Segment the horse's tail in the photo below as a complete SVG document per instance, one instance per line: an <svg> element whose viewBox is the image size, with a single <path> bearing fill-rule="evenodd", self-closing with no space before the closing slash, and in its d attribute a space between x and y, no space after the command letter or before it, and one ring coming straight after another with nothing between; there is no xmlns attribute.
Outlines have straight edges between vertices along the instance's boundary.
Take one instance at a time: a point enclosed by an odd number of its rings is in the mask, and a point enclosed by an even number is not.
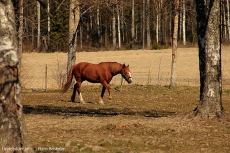
<svg viewBox="0 0 230 153"><path fill-rule="evenodd" d="M71 85L73 77L73 70L74 66L72 66L71 69L70 69L67 77L67 81L62 87L61 93L65 93Z"/></svg>

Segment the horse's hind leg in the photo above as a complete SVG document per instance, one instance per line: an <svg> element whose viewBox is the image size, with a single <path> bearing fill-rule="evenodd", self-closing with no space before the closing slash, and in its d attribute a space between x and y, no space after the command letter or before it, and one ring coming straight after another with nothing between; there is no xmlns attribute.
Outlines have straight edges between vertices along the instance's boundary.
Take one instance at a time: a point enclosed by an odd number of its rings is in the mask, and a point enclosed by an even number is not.
<svg viewBox="0 0 230 153"><path fill-rule="evenodd" d="M74 86L73 92L71 98L71 102L74 102L75 100L76 93L77 87L77 82Z"/></svg>
<svg viewBox="0 0 230 153"><path fill-rule="evenodd" d="M81 84L82 83L78 82L74 85L74 88L73 93L71 97L71 101L74 102L75 101L76 91L78 91L79 99L80 99L80 103L83 103L84 105L85 102L83 98L81 92L81 88L80 90L81 86Z"/></svg>

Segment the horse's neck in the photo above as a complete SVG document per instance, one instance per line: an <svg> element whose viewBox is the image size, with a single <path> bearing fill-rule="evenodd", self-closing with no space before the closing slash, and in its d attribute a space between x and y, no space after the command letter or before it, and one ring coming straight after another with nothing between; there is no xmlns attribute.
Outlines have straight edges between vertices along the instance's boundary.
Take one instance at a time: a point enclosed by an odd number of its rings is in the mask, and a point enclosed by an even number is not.
<svg viewBox="0 0 230 153"><path fill-rule="evenodd" d="M110 70L112 75L114 76L118 74L121 74L122 66L122 65L118 63L114 63L116 64L110 65Z"/></svg>

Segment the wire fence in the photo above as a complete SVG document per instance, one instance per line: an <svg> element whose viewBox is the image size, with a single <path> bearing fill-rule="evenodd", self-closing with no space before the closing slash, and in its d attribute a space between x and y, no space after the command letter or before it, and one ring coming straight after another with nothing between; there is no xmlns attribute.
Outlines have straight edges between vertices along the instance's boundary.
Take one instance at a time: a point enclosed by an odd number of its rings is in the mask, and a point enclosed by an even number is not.
<svg viewBox="0 0 230 153"><path fill-rule="evenodd" d="M64 73L61 74L50 71L46 64L43 68L43 73L42 77L40 76L36 76L28 75L22 74L21 76L21 80L22 88L24 89L35 90L46 90L57 89L61 89L61 87L65 82L66 78L66 74ZM133 75L133 83L129 84L125 81L123 80L122 86L123 85L131 85L135 84L136 85L144 85L165 86L169 86L170 84L170 76L168 77L162 77L157 78L150 75L146 75L146 73L139 73L137 76ZM198 86L200 85L199 78L176 78L176 82L177 86ZM112 82L111 80L110 85L115 86L120 86L121 84L121 75L118 75L113 77ZM222 80L223 86L228 88L229 86L230 88L230 77L226 78L226 76L224 76ZM85 81L84 81L82 85L82 86L95 85L101 85L97 83L92 83Z"/></svg>

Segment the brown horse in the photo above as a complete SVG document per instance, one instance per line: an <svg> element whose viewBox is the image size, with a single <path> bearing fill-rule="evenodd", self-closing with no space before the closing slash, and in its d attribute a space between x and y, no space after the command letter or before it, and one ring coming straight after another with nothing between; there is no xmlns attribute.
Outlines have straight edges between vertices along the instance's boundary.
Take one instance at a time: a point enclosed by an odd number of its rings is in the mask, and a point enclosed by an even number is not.
<svg viewBox="0 0 230 153"><path fill-rule="evenodd" d="M124 79L129 83L131 83L132 79L131 74L129 68L129 64L127 67L125 64L121 64L116 62L104 62L97 64L85 63L87 62L82 62L72 66L70 70L67 78L67 82L63 85L62 92L63 93L67 91L71 84L73 76L74 76L77 82L74 86L74 88L73 93L71 97L71 101L73 102L75 101L76 89L78 93L80 100L81 103L85 103L85 102L82 97L81 92L81 83L86 80L87 81L93 83L100 83L103 85L101 95L99 99L99 104L104 104L103 102L103 98L105 90L106 89L108 90L109 94L109 100L113 99L112 98L111 91L109 84L113 77L114 76L118 74L121 74Z"/></svg>

